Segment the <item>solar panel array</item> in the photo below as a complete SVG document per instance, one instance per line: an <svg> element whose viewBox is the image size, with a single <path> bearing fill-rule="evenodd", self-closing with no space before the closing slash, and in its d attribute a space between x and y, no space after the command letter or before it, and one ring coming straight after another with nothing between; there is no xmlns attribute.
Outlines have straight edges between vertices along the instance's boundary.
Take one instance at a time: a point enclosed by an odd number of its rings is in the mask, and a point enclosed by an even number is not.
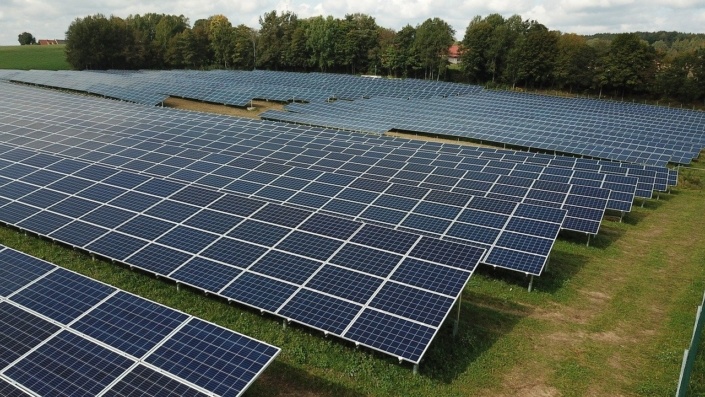
<svg viewBox="0 0 705 397"><path fill-rule="evenodd" d="M0 372L0 393L4 396L49 395L90 396L100 395L113 396L135 395L152 396L240 396L281 352L278 348L107 285L4 246L0 246Z"/></svg>
<svg viewBox="0 0 705 397"><path fill-rule="evenodd" d="M260 71L188 71L184 70L162 71L31 71L6 71L0 74L0 79L37 85L75 90L148 105L155 105L164 101L168 96L172 96L243 107L248 105L252 99L262 99L285 102L294 101L322 102L334 98L346 99L375 97L412 98L430 98L438 96L464 95L479 91L481 87L449 83L439 83L413 79L398 80L374 79L356 76L315 73L299 73Z"/></svg>
<svg viewBox="0 0 705 397"><path fill-rule="evenodd" d="M0 170L3 180L0 190L0 218L3 222L97 254L257 308L414 362L419 360L482 256L485 250L322 215L127 172L114 170L48 155L27 156L27 150L10 150L1 154L4 160L21 157L27 160L12 163ZM395 345L399 331L424 334L400 347ZM418 306L420 297L433 303L434 307ZM378 335L382 339L368 340L369 335ZM387 293L397 297L390 302ZM401 330L393 326L403 323Z"/></svg>
<svg viewBox="0 0 705 397"><path fill-rule="evenodd" d="M495 198L568 209L568 218L561 228L593 234L597 233L607 202L608 191L594 188L565 186L560 183L540 183L521 178L517 180L497 175L475 176L473 172L449 173L442 170L410 170L406 164L396 161L386 165L376 157L372 165L370 161L350 162L338 161L335 165L333 158L311 164L293 159L283 162L280 156L257 156L263 160L285 165L279 167L241 155L234 156L235 144L220 151L220 157L209 156L210 152L199 153L193 148L187 157L170 148L168 155L162 150L158 161L149 158L150 150L161 150L157 144L144 146L145 137L115 132L138 140L100 146L92 145L92 151L80 156L100 163L111 157L107 165L130 162L134 157L145 158L144 163L153 163L144 173L159 175L280 202L287 202L310 208L317 208L358 219L410 228L442 236L457 214L451 212L447 215L433 218L443 207L428 203L421 204L426 210L417 215L428 222L413 221L415 216L405 219L400 211L408 210L413 213L421 201L464 207L470 199L467 195ZM41 138L45 141L54 142L70 138L78 143L75 130L67 136L60 132ZM301 159L313 155L296 147L281 146L279 154L298 154ZM181 164L193 171L185 174L173 168L159 169L156 165ZM217 183L204 183L193 175L205 178L207 172L216 172ZM449 190L459 193L453 200L429 189ZM7 132L24 138L30 132L24 128ZM160 144L171 143L181 146L177 140L184 136L175 134L171 141L162 140ZM97 133L91 138L104 140L110 138ZM304 200L300 196L294 197L299 190L307 193ZM333 175L322 170L341 173L348 176ZM369 177L359 181L349 175ZM451 227L449 236L458 236ZM283 134L275 134L276 139L283 139ZM383 179L392 183L386 184L377 182ZM633 193L626 202L630 207ZM222 168L221 164L228 164L233 167ZM299 167L317 170L307 172ZM409 185L422 188L410 190ZM277 179L282 174L286 174L287 178ZM483 244L489 243L484 239L480 239ZM434 206L436 214L430 213ZM207 171L201 174L194 170ZM154 127L143 124L143 128ZM123 153L128 148L134 149Z"/></svg>
<svg viewBox="0 0 705 397"><path fill-rule="evenodd" d="M698 156L705 144L705 123L702 112L675 110L665 111L660 108L645 105L623 104L618 113L604 107L600 101L573 98L569 99L534 95L520 95L502 92L483 91L474 95L418 100L401 101L385 98L328 103L294 104L288 106L286 112L271 110L261 116L268 119L300 123L317 126L378 133L395 129L399 130L469 138L483 141L633 163L664 166L669 162L687 164Z"/></svg>
<svg viewBox="0 0 705 397"><path fill-rule="evenodd" d="M585 232L596 233L605 210L607 190L546 184L535 189L525 183L508 190L505 185L497 182L495 191L473 195L461 193L452 194L442 191L350 177L297 167L288 167L220 154L216 156L193 149L186 150L151 142L147 145L132 134L129 140L93 133L87 134L75 125L69 125L70 137L35 130L41 125L15 121L10 132L5 134L3 140L12 142L18 140L28 147L53 147L50 151L81 158L146 174L164 176L184 182L197 184L220 190L278 202L283 202L395 228L443 238L452 241L469 243L489 249L483 263L540 276L560 228L575 228ZM148 124L162 109L141 108L139 114L131 108L131 116L140 123L130 128L139 131L160 127L160 123ZM10 110L9 114L33 113L34 101L30 100L27 107ZM499 212L491 222L482 216L486 212ZM110 109L99 108L97 104L92 108L104 116ZM76 115L81 113L72 107L64 111ZM564 205L572 214L566 222ZM29 138L38 138L44 134L42 143ZM109 146L96 141L112 141ZM496 196L482 199L487 194ZM498 197L513 201L508 203Z"/></svg>

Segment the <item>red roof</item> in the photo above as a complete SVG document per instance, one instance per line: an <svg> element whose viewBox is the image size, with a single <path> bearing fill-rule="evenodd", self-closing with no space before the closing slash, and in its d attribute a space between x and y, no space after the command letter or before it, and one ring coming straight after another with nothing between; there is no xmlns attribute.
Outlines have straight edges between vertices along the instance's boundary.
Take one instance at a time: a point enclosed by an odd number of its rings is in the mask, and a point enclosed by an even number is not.
<svg viewBox="0 0 705 397"><path fill-rule="evenodd" d="M455 44L449 48L449 52L448 54L450 58L459 58L460 56L460 50L459 45Z"/></svg>

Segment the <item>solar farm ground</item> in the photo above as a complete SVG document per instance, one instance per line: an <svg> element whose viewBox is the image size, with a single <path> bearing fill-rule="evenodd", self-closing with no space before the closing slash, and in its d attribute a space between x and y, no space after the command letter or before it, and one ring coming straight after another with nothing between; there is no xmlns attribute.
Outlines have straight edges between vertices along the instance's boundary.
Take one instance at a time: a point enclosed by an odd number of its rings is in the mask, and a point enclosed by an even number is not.
<svg viewBox="0 0 705 397"><path fill-rule="evenodd" d="M43 259L282 348L282 354L247 393L252 396L401 396L584 396L648 396L673 395L684 349L689 341L696 308L705 288L705 246L701 243L705 230L705 165L696 163L692 170L682 170L679 186L669 195L662 195L660 200L651 200L627 215L623 223L608 221L588 248L582 235L560 237L553 250L548 271L538 280L532 293L526 292L527 279L517 273L480 268L463 292L458 336L452 337L453 321L446 321L421 364L420 375L413 375L410 365L399 365L394 359L334 338L324 338L319 332L293 325L284 329L278 319L183 288L177 292L175 284L99 260L93 261L86 255L6 227L0 228L0 243Z"/></svg>

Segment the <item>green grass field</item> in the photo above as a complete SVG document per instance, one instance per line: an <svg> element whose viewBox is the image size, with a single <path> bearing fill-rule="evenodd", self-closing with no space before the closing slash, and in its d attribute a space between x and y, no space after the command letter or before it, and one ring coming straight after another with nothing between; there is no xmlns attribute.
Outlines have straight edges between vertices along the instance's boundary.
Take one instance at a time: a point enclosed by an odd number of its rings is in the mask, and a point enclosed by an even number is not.
<svg viewBox="0 0 705 397"><path fill-rule="evenodd" d="M67 61L64 53L65 45L39 46L40 45L23 46L17 45L15 46L0 46L0 69L20 69L27 70L31 69L52 70L70 70L71 68Z"/></svg>
<svg viewBox="0 0 705 397"><path fill-rule="evenodd" d="M548 271L535 283L535 290L529 294L525 277L510 272L481 268L463 292L458 336L452 337L453 319L446 321L420 366L420 374L414 376L410 365L399 365L396 360L295 324L284 328L280 319L186 288L178 292L174 284L116 264L91 259L88 255L6 227L0 228L0 242L78 272L281 347L281 355L248 392L248 396L652 396L672 396L675 392L683 350L689 343L696 308L705 288L705 207L704 170L682 170L680 186L671 193L637 206L623 221L605 220L599 234L587 248L583 235L563 235L554 247ZM691 389L702 390L703 375L699 373L700 382Z"/></svg>

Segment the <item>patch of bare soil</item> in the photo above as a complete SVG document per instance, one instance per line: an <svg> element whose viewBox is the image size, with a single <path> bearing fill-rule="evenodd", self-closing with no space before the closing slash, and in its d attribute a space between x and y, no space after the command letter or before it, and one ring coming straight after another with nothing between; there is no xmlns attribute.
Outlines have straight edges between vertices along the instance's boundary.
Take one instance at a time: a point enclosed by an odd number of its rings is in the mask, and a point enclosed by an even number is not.
<svg viewBox="0 0 705 397"><path fill-rule="evenodd" d="M270 109L279 110L283 110L284 105L276 102L262 101L252 101L252 106L249 108L242 108L230 106L203 102L185 99L170 97L164 103L165 107L196 111L248 118L259 119L260 114Z"/></svg>
<svg viewBox="0 0 705 397"><path fill-rule="evenodd" d="M481 144L477 142L469 141L456 138L439 136L437 137L426 135L422 135L411 133L391 131L384 134L393 137L398 137L408 139L419 140L431 142L449 143L467 146L483 147L492 148L501 148L499 147L486 144Z"/></svg>

